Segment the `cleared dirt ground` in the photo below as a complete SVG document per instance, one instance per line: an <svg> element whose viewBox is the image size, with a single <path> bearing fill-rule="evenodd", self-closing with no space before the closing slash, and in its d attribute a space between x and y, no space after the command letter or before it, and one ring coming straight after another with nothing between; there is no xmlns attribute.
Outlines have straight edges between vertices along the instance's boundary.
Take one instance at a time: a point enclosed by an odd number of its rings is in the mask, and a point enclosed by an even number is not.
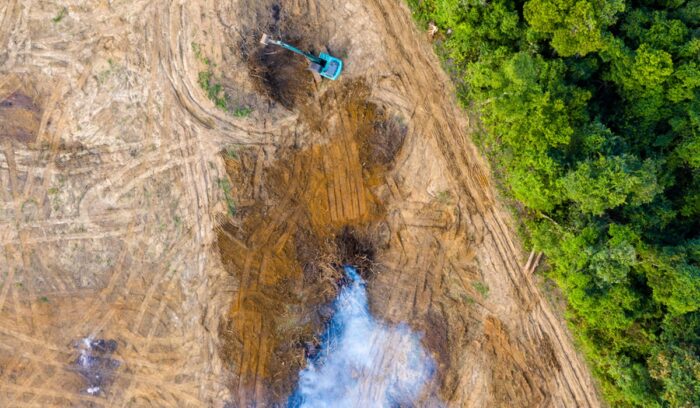
<svg viewBox="0 0 700 408"><path fill-rule="evenodd" d="M312 354L341 277L334 267L343 262L363 263L373 314L389 322L406 322L419 333L438 365L420 405L470 406L600 406L592 380L564 327L537 290L506 215L494 196L488 169L469 139L469 125L452 97L453 91L425 35L415 29L404 3L390 0L268 1L68 1L4 0L0 5L0 406L269 406L286 401L306 356ZM316 81L297 60L256 44L263 30L318 52L327 48L348 64L340 82ZM217 108L199 84L205 71L225 90L232 113Z"/></svg>

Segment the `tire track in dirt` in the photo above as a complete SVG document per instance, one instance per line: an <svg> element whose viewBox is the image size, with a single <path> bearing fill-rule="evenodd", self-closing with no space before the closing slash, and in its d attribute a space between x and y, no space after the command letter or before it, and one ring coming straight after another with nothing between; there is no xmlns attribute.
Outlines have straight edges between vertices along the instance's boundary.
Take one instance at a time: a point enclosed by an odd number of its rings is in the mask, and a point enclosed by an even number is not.
<svg viewBox="0 0 700 408"><path fill-rule="evenodd" d="M18 313L25 315L29 323L29 330L32 334L35 330L33 317L37 315L37 307L36 303L37 297L32 272L29 248L30 242L36 242L36 239L31 239L27 230L20 226L22 222L21 218L25 204L33 200L32 191L35 181L41 177L32 177L31 169L26 170L26 180L21 187L18 181L18 173L15 161L15 152L11 144L7 140L5 153L11 180L10 187L15 204L15 225L17 225L18 251L21 255L23 272L30 277L25 281L28 294L26 301L29 305L29 313L20 309L21 302L15 302ZM62 83L58 83L49 100L49 107L43 111L37 138L41 140L46 128L46 124L55 111L53 106L62 87ZM57 142L55 137L49 139L48 146L50 150L48 163L43 172L44 176L49 172L52 161L56 156ZM63 123L63 118L61 114L58 119L57 131L61 130Z"/></svg>
<svg viewBox="0 0 700 408"><path fill-rule="evenodd" d="M20 186L15 157L15 151L10 141L8 139L4 144L5 149L4 151L8 169L9 179L10 195L14 203L15 221L15 225L19 225L21 221L21 217L26 200L19 192ZM33 317L35 313L34 299L36 299L34 286L32 281L30 280L27 285L29 309L28 313L18 298L16 285L11 288L16 311L23 316L29 323L29 331L33 333ZM21 267L23 271L28 271L29 263L26 243L27 239L25 230L17 229L17 236L19 240L19 246L15 247L6 244L6 250L19 253L19 258L21 258ZM7 286L14 276L15 269L8 276ZM4 292L3 299L0 299L0 312L4 303ZM20 267L19 264L16 268Z"/></svg>
<svg viewBox="0 0 700 408"><path fill-rule="evenodd" d="M0 44L6 45L9 40L10 28L14 26L11 21L15 19L19 9L17 0L9 0L0 5Z"/></svg>

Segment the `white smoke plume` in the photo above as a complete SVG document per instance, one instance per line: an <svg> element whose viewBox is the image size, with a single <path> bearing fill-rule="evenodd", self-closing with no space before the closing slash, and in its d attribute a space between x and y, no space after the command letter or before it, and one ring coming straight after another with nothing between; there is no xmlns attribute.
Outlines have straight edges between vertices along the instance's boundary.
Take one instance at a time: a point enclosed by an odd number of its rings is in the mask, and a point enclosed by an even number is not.
<svg viewBox="0 0 700 408"><path fill-rule="evenodd" d="M323 342L321 354L308 363L307 367L301 371L297 390L289 401L289 406L296 407L330 408L359 407L380 407L413 406L420 395L426 382L431 378L435 367L432 358L421 346L420 339L407 325L389 326L376 320L369 312L365 283L353 267L345 267L345 272L351 283L342 289L334 303L335 313Z"/></svg>

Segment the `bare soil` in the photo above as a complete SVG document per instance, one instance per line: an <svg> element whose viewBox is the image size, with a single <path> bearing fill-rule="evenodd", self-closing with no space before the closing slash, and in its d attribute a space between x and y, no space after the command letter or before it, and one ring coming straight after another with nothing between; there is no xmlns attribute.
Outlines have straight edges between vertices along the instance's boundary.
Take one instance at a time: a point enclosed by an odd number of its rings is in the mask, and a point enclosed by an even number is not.
<svg viewBox="0 0 700 408"><path fill-rule="evenodd" d="M318 337L331 312L329 304L343 283L337 265L354 262L367 280L372 312L389 323L405 322L418 332L437 363L436 376L427 388L420 406L441 401L448 406L600 406L594 385L565 328L534 284L508 217L494 194L490 172L469 138L469 123L454 101L453 89L432 50L426 34L418 32L404 3L389 0L189 1L106 1L8 0L0 3L0 364L0 406L193 406L273 406L284 402L294 386L299 369L318 346ZM325 50L344 59L346 67L340 81L318 81L298 57L257 43L263 31L317 53ZM199 84L200 73L207 71L224 90L229 111L218 108Z"/></svg>

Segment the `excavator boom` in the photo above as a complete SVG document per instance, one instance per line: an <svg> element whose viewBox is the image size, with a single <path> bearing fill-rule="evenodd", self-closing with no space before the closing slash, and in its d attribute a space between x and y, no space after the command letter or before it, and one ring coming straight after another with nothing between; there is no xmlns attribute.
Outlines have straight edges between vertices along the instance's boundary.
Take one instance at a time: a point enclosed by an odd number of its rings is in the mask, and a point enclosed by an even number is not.
<svg viewBox="0 0 700 408"><path fill-rule="evenodd" d="M266 45L276 45L283 48L303 56L308 59L311 63L312 68L322 76L332 80L336 80L342 71L343 64L341 60L326 53L321 53L318 57L310 53L301 50L291 45L279 40L275 40L266 34L263 34L260 43Z"/></svg>

